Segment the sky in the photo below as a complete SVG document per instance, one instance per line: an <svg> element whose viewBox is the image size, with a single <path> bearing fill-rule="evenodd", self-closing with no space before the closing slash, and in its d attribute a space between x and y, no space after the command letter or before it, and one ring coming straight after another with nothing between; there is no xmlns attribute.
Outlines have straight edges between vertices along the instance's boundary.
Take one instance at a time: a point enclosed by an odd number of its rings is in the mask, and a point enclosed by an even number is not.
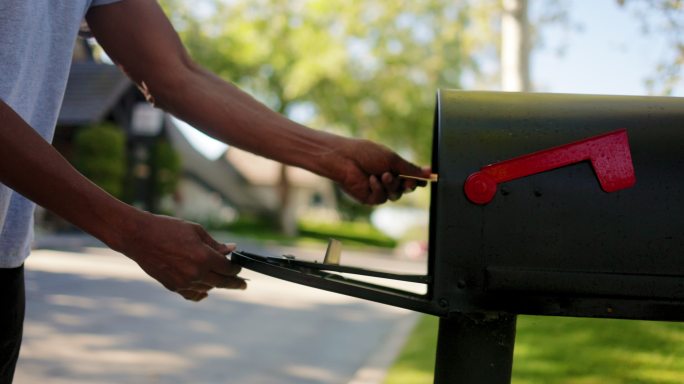
<svg viewBox="0 0 684 384"><path fill-rule="evenodd" d="M666 57L668 48L666 38L658 34L643 35L642 24L634 14L633 8L623 8L617 5L617 0L567 0L571 22L582 27L579 31L573 29L549 28L542 32L546 47L536 50L532 57L531 74L536 90L554 92L639 95L649 94L645 83L646 78L653 75L658 62ZM531 17L538 13L540 5L544 0L531 0ZM565 46L565 54L560 56L556 53L554 47ZM682 86L675 90L674 96L682 96Z"/></svg>

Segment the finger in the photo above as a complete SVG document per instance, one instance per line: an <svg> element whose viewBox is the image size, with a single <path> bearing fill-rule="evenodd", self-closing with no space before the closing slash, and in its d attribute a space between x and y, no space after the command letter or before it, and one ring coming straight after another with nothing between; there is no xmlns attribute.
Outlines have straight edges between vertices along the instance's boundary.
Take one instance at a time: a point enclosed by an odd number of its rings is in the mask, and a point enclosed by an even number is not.
<svg viewBox="0 0 684 384"><path fill-rule="evenodd" d="M237 276L227 276L212 272L210 272L202 279L201 283L208 285L212 287L220 288L233 289L246 289L247 284L245 280Z"/></svg>
<svg viewBox="0 0 684 384"><path fill-rule="evenodd" d="M180 291L176 291L187 300L191 301L198 302L202 300L208 296L209 295L205 292L200 292L192 290L178 290Z"/></svg>
<svg viewBox="0 0 684 384"><path fill-rule="evenodd" d="M187 290L190 290L198 292L207 292L214 288L215 286L210 284L203 279L202 281L195 282L191 283Z"/></svg>
<svg viewBox="0 0 684 384"><path fill-rule="evenodd" d="M402 180L397 176L395 176L389 172L385 172L382 176L381 180L382 180L383 185L388 192L393 191L400 191L400 187Z"/></svg>
<svg viewBox="0 0 684 384"><path fill-rule="evenodd" d="M424 180L420 180L405 178L404 181L404 191L408 192L414 190L418 187L424 187L428 185L428 181ZM432 179L433 173L430 166L420 168L420 173L414 176L423 178L428 179Z"/></svg>
<svg viewBox="0 0 684 384"><path fill-rule="evenodd" d="M223 245L214 239L203 227L199 226L197 226L197 232L203 242L208 245L213 249L217 250L218 251Z"/></svg>
<svg viewBox="0 0 684 384"><path fill-rule="evenodd" d="M234 251L237 247L238 246L234 243L221 243L223 244L219 244L219 247L215 249L223 255L228 255Z"/></svg>
<svg viewBox="0 0 684 384"><path fill-rule="evenodd" d="M236 249L236 243L220 243L213 238L203 227L198 227L198 233L201 240L206 244L210 246L210 247L223 255L228 255Z"/></svg>
<svg viewBox="0 0 684 384"><path fill-rule="evenodd" d="M384 188L390 201L394 201L398 200L401 196L403 191L400 187L401 185L401 179L392 175L390 172L386 172L382 175L381 180Z"/></svg>
<svg viewBox="0 0 684 384"><path fill-rule="evenodd" d="M433 173L432 168L431 166L425 166L421 168L422 176L422 177L429 178L432 174Z"/></svg>
<svg viewBox="0 0 684 384"><path fill-rule="evenodd" d="M422 168L404 159L400 156L395 154L391 161L391 171L396 174L403 174L411 176L423 177L423 172Z"/></svg>
<svg viewBox="0 0 684 384"><path fill-rule="evenodd" d="M384 203L387 199L387 195L382 185L378 179L375 175L371 175L369 179L370 194L367 199L367 204L380 204Z"/></svg>
<svg viewBox="0 0 684 384"><path fill-rule="evenodd" d="M206 244L208 245L214 250L222 255L226 256L233 252L236 248L237 247L235 243L217 243L213 244Z"/></svg>
<svg viewBox="0 0 684 384"><path fill-rule="evenodd" d="M235 276L240 273L241 267L233 263L225 256L212 249L210 250L211 254L209 260L209 270L221 275L228 276Z"/></svg>
<svg viewBox="0 0 684 384"><path fill-rule="evenodd" d="M418 180L412 179L402 179L402 188L404 192L410 192L415 190L419 184L420 184ZM424 187L427 183L426 182L422 182L422 183Z"/></svg>

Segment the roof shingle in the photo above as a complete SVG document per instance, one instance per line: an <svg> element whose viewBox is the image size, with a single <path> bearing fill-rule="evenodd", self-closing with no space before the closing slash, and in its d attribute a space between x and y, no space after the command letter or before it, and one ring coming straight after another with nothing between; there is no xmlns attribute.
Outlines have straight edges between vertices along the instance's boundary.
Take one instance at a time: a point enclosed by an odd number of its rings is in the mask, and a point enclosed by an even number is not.
<svg viewBox="0 0 684 384"><path fill-rule="evenodd" d="M58 125L82 125L102 121L125 93L134 84L116 66L91 62L79 62L72 64L62 107L58 121Z"/></svg>

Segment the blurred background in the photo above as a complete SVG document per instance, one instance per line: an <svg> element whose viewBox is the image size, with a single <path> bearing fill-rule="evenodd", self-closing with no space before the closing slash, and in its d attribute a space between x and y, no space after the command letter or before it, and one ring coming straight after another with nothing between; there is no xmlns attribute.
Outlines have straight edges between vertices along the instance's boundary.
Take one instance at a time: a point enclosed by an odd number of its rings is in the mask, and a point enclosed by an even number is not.
<svg viewBox="0 0 684 384"><path fill-rule="evenodd" d="M379 141L419 164L430 164L435 93L438 89L489 90L681 96L680 65L684 56L684 14L681 0L486 0L480 1L194 0L160 0L163 7L195 61L237 85L279 113L312 128ZM429 383L434 366L435 319L302 287L249 273L251 288L245 292L220 292L198 305L185 303L149 280L131 263L46 210L37 211L35 253L29 260L27 333L16 382L78 382L405 383ZM328 181L303 170L284 166L217 142L170 115L149 106L138 90L112 62L85 30L76 42L72 67L54 144L80 171L116 197L141 208L202 223L215 237L251 251L321 260L329 237L343 241L343 263L391 271L421 273L426 272L429 187L377 208L358 205ZM684 383L684 326L667 323L521 317L516 348L514 383Z"/></svg>

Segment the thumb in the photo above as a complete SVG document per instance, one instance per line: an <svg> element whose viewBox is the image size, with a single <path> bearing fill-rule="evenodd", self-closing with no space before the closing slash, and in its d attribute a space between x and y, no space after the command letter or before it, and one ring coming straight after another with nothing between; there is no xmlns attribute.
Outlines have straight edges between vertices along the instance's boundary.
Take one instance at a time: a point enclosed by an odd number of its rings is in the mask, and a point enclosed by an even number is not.
<svg viewBox="0 0 684 384"><path fill-rule="evenodd" d="M421 168L422 175L421 176L426 178L430 178L433 173L432 171L432 167L430 166L425 166Z"/></svg>
<svg viewBox="0 0 684 384"><path fill-rule="evenodd" d="M400 156L396 154L395 160L392 165L392 171L398 174L402 174L411 176L422 177L425 173L422 168L406 160Z"/></svg>
<svg viewBox="0 0 684 384"><path fill-rule="evenodd" d="M404 161L403 167L399 168L399 175L403 175L411 177L415 177L427 179L430 179L432 175L432 170L430 166L419 167L409 162ZM429 183L425 180L418 180L407 178L404 182L403 186L405 191L411 191L418 187L425 187Z"/></svg>
<svg viewBox="0 0 684 384"><path fill-rule="evenodd" d="M215 249L220 253L224 255L227 255L234 251L237 247L235 243L228 243L224 244L218 244L218 245Z"/></svg>
<svg viewBox="0 0 684 384"><path fill-rule="evenodd" d="M199 235L203 242L216 251L224 255L226 255L230 253L236 249L236 244L232 243L228 243L226 244L217 242L205 229L199 226L198 231Z"/></svg>

